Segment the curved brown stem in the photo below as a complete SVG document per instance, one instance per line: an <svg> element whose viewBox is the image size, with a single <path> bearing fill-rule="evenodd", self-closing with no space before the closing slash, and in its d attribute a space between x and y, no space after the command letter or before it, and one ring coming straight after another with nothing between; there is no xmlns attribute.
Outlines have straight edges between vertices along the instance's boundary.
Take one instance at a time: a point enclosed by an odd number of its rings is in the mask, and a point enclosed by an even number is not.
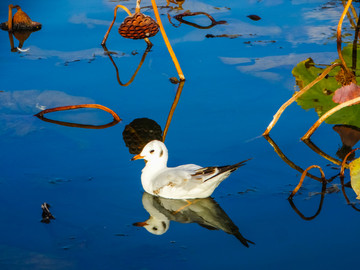
<svg viewBox="0 0 360 270"><path fill-rule="evenodd" d="M338 111L346 107L354 105L360 102L360 97L358 97L351 100L344 102L340 104L328 111L317 120L313 125L306 133L301 139L302 140L306 140L310 138L310 137L314 132L321 124L324 121L333 114Z"/></svg>
<svg viewBox="0 0 360 270"><path fill-rule="evenodd" d="M348 166L346 163L347 160L350 155L356 151L360 149L360 148L356 148L352 150L344 157L344 158L341 164L340 177L344 178L342 177L344 177L344 173L345 167L349 167Z"/></svg>
<svg viewBox="0 0 360 270"><path fill-rule="evenodd" d="M341 48L342 41L341 38L341 31L342 25L344 18L346 15L351 4L352 4L352 0L348 0L348 1L344 9L339 21L337 28L337 49L339 57L340 60L343 66L347 73L350 73L350 71L347 66L345 61L342 55Z"/></svg>
<svg viewBox="0 0 360 270"><path fill-rule="evenodd" d="M294 195L295 195L302 185L305 177L308 171L313 168L317 168L319 169L321 174L321 178L323 183L326 182L325 175L323 171L320 166L316 165L311 165L313 166L308 167L303 173L299 182L295 189L294 189L288 198L290 200L292 199Z"/></svg>
<svg viewBox="0 0 360 270"><path fill-rule="evenodd" d="M115 121L120 122L121 120L120 118L115 112L108 108L104 106L97 104L82 104L78 105L74 105L64 106L47 109L44 110L34 115L40 118L45 114L60 111L71 110L83 108L93 108L100 109L109 113L112 115Z"/></svg>
<svg viewBox="0 0 360 270"><path fill-rule="evenodd" d="M293 210L303 219L309 221L313 219L317 216L318 216L321 211L325 195L326 191L326 184L328 184L324 181L322 184L322 188L320 201L319 206L317 211L313 216L307 217L300 212L300 211L295 205L292 199L290 199L288 200Z"/></svg>
<svg viewBox="0 0 360 270"><path fill-rule="evenodd" d="M185 81L180 81L178 87L175 98L174 99L173 103L170 110L166 123L163 133L163 137L162 139L164 143L169 127L169 126L171 122L174 112L176 108L182 92Z"/></svg>
<svg viewBox="0 0 360 270"><path fill-rule="evenodd" d="M185 78L181 69L180 65L174 52L169 41L162 23L157 7L155 0L151 0L151 1L156 19L158 24L165 43L172 59L174 63L176 69L178 73L180 80L185 80Z"/></svg>
<svg viewBox="0 0 360 270"><path fill-rule="evenodd" d="M124 84L124 83L121 82L119 74L119 71L116 64L106 46L104 45L103 44L103 48L106 53L109 57L112 63L115 68L116 72L117 80L120 85L125 87L131 84L135 78L143 63L144 62L149 51L148 47L145 51L137 68L128 82Z"/></svg>
<svg viewBox="0 0 360 270"><path fill-rule="evenodd" d="M101 45L105 45L106 41L111 30L114 24L116 19L117 13L118 8L122 8L125 12L126 11L129 16L131 16L132 15L130 11L125 6L121 5L117 5L114 10L114 16L113 20L110 25L101 43Z"/></svg>
<svg viewBox="0 0 360 270"><path fill-rule="evenodd" d="M187 11L183 13L175 16L174 17L175 19L182 23L201 29L208 29L218 24L224 24L227 22L225 21L217 21L209 14L205 12L193 12ZM195 16L198 15L204 15L208 17L211 21L211 24L208 26L201 26L195 23L189 22L183 19L183 17L188 16Z"/></svg>
<svg viewBox="0 0 360 270"><path fill-rule="evenodd" d="M296 93L287 101L282 105L273 117L273 119L263 134L263 136L265 136L269 134L269 133L276 123L285 109L293 102L307 91L321 80L333 69L338 66L339 66L343 65L339 63L335 63L325 69L322 74L317 77L317 78L307 85L302 89Z"/></svg>

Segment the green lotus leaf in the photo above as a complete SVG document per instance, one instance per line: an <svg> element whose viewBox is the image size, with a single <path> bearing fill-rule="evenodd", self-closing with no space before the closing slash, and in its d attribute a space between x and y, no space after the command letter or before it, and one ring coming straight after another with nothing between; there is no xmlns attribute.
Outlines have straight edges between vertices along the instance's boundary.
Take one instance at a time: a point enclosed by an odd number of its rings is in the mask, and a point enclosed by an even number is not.
<svg viewBox="0 0 360 270"><path fill-rule="evenodd" d="M318 115L320 117L329 110L338 105L337 103L333 102L332 98L336 90L342 86L335 78L335 75L340 71L340 67L336 67L324 78L299 98L298 97L297 102L304 110L314 109ZM310 58L299 63L292 71L292 73L295 78L298 85L301 89L314 80L323 72L325 68L316 65L313 60ZM337 112L325 120L326 123L331 124L339 124L356 126L360 128L360 105L356 105L347 107ZM352 44L348 44L342 51L345 61L349 67L355 66L355 62L360 63L360 52L358 47L355 53L357 57L353 59L354 52ZM339 63L339 60L334 61Z"/></svg>

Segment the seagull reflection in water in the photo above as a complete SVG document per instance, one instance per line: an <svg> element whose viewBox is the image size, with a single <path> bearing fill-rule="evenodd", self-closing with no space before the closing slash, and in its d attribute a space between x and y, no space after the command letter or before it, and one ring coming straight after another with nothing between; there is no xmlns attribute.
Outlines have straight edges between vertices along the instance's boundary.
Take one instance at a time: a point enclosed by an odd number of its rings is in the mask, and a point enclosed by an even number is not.
<svg viewBox="0 0 360 270"><path fill-rule="evenodd" d="M174 221L182 223L196 223L205 228L211 230L221 230L236 237L244 246L249 247L249 243L253 244L255 243L243 237L239 231L239 229L214 199L210 197L202 199L183 200L181 199L168 199L151 195L150 193L143 192L142 202L145 209L150 215L149 219L143 222L138 222L134 223L134 226L142 227L152 234L159 235L166 233L169 228L170 221Z"/></svg>

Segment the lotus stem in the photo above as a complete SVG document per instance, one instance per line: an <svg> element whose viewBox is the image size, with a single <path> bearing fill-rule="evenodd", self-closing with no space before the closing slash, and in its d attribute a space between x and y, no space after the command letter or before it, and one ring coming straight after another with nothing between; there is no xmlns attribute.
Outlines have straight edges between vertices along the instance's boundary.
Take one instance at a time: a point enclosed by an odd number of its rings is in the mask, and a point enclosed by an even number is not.
<svg viewBox="0 0 360 270"><path fill-rule="evenodd" d="M74 105L64 106L47 109L44 110L34 115L38 117L43 117L43 115L48 113L60 111L70 110L84 108L94 108L103 110L109 113L113 116L114 120L120 122L121 120L120 118L115 112L108 108L104 106L97 104L82 104L78 105Z"/></svg>
<svg viewBox="0 0 360 270"><path fill-rule="evenodd" d="M8 7L8 31L11 32L12 30L12 20L13 22L12 17L12 10L13 6L11 3Z"/></svg>
<svg viewBox="0 0 360 270"><path fill-rule="evenodd" d="M106 41L111 30L116 19L117 13L118 8L122 8L130 17L132 15L128 8L124 7L126 6L121 5L117 5L114 10L114 17L112 22L103 39L101 44L102 46L105 45Z"/></svg>
<svg viewBox="0 0 360 270"><path fill-rule="evenodd" d="M288 199L291 200L293 197L298 191L302 185L305 177L306 176L308 171L313 168L318 168L320 171L323 182L327 180L325 180L325 175L323 171L320 166L316 165L311 165L313 166L308 167L302 174L300 181L296 187L292 192Z"/></svg>
<svg viewBox="0 0 360 270"><path fill-rule="evenodd" d="M180 81L179 84L176 94L176 95L170 110L166 123L163 133L163 136L162 139L164 143L169 127L170 124L175 110L181 95L185 81Z"/></svg>
<svg viewBox="0 0 360 270"><path fill-rule="evenodd" d="M349 106L354 105L360 102L360 97L358 97L351 100L344 102L340 104L328 111L317 120L313 125L301 139L302 141L309 139L310 137L319 126L324 121L330 116L336 112L344 108Z"/></svg>
<svg viewBox="0 0 360 270"><path fill-rule="evenodd" d="M347 73L350 73L350 71L347 66L345 61L342 55L341 48L341 42L342 44L341 35L341 31L342 25L344 18L346 15L351 4L352 4L352 0L348 0L347 4L345 6L342 14L339 21L337 28L337 49L339 57L340 60L343 65L343 66Z"/></svg>
<svg viewBox="0 0 360 270"><path fill-rule="evenodd" d="M174 52L169 41L164 28L161 21L160 17L155 0L151 0L151 1L156 19L158 24L159 24L160 30L168 50L173 61L178 74L181 81L185 80L185 78L181 69L180 65Z"/></svg>
<svg viewBox="0 0 360 270"><path fill-rule="evenodd" d="M344 176L344 171L346 166L346 162L349 156L356 151L360 149L360 148L356 148L352 150L344 157L344 158L341 164L340 177L343 178Z"/></svg>
<svg viewBox="0 0 360 270"><path fill-rule="evenodd" d="M137 0L136 3L135 13L139 13L140 11L140 6L141 0Z"/></svg>
<svg viewBox="0 0 360 270"><path fill-rule="evenodd" d="M307 91L321 80L334 68L338 66L339 66L343 65L339 63L335 63L325 69L322 74L317 77L317 78L307 85L302 89L296 93L287 101L282 105L273 117L273 119L265 131L262 135L264 136L268 135L271 130L277 122L284 110L292 103L298 98L304 94Z"/></svg>

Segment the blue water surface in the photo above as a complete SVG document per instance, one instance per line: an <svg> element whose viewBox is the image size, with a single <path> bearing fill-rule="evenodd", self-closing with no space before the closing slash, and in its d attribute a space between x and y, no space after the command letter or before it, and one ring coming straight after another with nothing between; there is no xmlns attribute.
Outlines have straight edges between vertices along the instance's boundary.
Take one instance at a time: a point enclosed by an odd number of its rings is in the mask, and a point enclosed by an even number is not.
<svg viewBox="0 0 360 270"><path fill-rule="evenodd" d="M222 213L213 218L217 223L226 224L254 243L247 248L233 234L206 222L201 205L179 215L169 210L171 202L144 196L140 180L143 161L129 161L134 154L130 153L123 138L124 128L136 119L147 118L154 121L164 130L179 84L172 84L169 79L178 75L160 33L151 39L153 45L133 82L127 86L121 86L117 79L115 67L100 44L113 18L114 6L121 4L134 11L136 1L89 0L85 1L18 1L0 2L0 22L7 21L9 4L18 4L35 21L42 22L42 30L33 33L24 43L24 52L11 52L8 33L1 30L0 55L1 77L0 102L0 269L278 269L338 269L357 268L360 213L349 205L342 194L339 178L332 182L339 191L326 194L320 214L311 220L304 220L294 211L287 199L302 174L282 160L271 145L261 136L277 110L297 89L292 70L298 63L310 57L318 64L329 64L337 59L335 30L343 8L340 1L333 2L292 0L246 1L186 1L181 5L157 1L165 29L186 78L183 89L165 139L169 152L169 166L192 163L203 166L226 165L253 158L219 186L212 196L211 211ZM303 169L314 164L321 166L328 178L338 173L338 167L312 150L299 139L318 118L313 110L305 111L294 103L285 112L271 133L271 137L290 161ZM105 129L87 129L63 126L42 121L33 115L46 108L87 103L95 103L111 108L122 120L119 124ZM146 50L146 43L142 40L123 39L116 31L126 14L120 10L106 44L117 66L122 84L129 81ZM49 114L51 119L84 124L101 125L112 121L111 115L93 108ZM313 216L319 207L321 183L306 177L305 184L293 201L305 216ZM322 124L311 139L325 152L334 157L342 142L331 125ZM186 11L209 13L215 20L228 22L204 30L178 21L173 17ZM166 232L155 234L132 224L146 221L153 213L160 213L170 219ZM47 224L41 222L41 205L45 202L51 206L50 210L56 219ZM207 26L212 22L203 15L183 18L199 25ZM350 200L357 207L356 196L351 188L345 188ZM144 8L141 12L154 17L152 8ZM151 7L151 0L141 2L141 7ZM248 15L259 15L260 20L252 20ZM349 20L344 20L344 27L350 29Z"/></svg>

